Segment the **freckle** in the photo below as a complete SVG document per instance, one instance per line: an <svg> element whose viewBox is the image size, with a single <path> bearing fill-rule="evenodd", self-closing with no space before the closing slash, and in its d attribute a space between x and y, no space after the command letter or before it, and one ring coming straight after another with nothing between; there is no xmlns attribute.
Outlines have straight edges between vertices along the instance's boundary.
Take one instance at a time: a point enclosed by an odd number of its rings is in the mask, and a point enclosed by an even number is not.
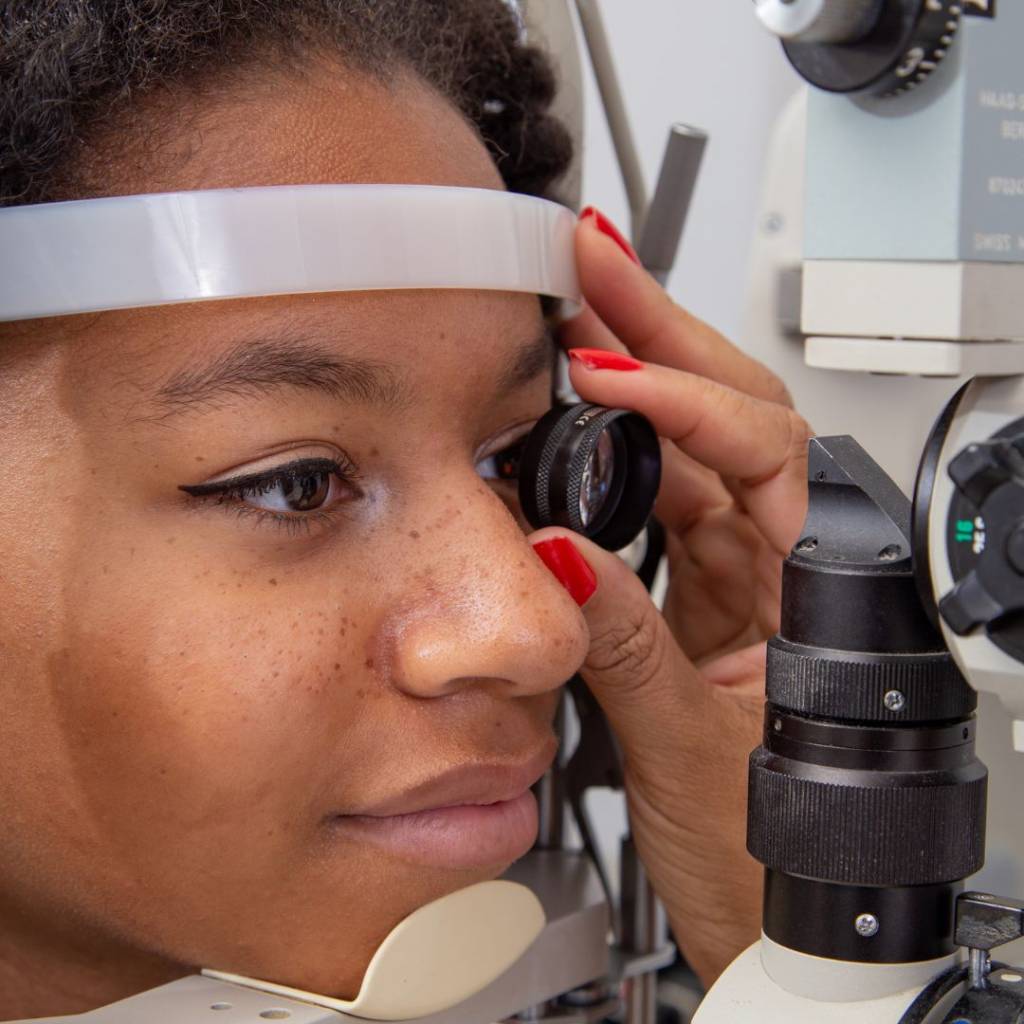
<svg viewBox="0 0 1024 1024"><path fill-rule="evenodd" d="M272 674L272 678L278 678L280 674L279 671L274 670Z"/></svg>
<svg viewBox="0 0 1024 1024"><path fill-rule="evenodd" d="M366 695L366 690L361 688L356 691L356 695L358 699L365 699Z"/></svg>
<svg viewBox="0 0 1024 1024"><path fill-rule="evenodd" d="M339 671L341 667L340 663L335 662L333 667L335 671Z"/></svg>
<svg viewBox="0 0 1024 1024"><path fill-rule="evenodd" d="M277 585L277 581L276 578L271 578L267 581L270 585L275 586Z"/></svg>
<svg viewBox="0 0 1024 1024"><path fill-rule="evenodd" d="M201 463L205 461L204 457L200 456L196 455L198 456L195 456L195 461L199 463Z"/></svg>
<svg viewBox="0 0 1024 1024"><path fill-rule="evenodd" d="M365 662L365 667L372 670L374 667L374 658L368 658Z"/></svg>
<svg viewBox="0 0 1024 1024"><path fill-rule="evenodd" d="M370 453L371 457L379 457L380 453L379 449L375 446L370 449Z"/></svg>
<svg viewBox="0 0 1024 1024"><path fill-rule="evenodd" d="M167 538L166 543L170 544L174 544L176 540L176 537L172 536Z"/></svg>
<svg viewBox="0 0 1024 1024"><path fill-rule="evenodd" d="M446 332L443 330L441 330L439 335L439 339L443 341L446 340L447 336Z"/></svg>
<svg viewBox="0 0 1024 1024"><path fill-rule="evenodd" d="M525 568L525 562L521 560L517 563L517 564L519 568Z"/></svg>
<svg viewBox="0 0 1024 1024"><path fill-rule="evenodd" d="M98 469L94 467L90 469L90 474L93 476L97 475L98 471Z"/></svg>
<svg viewBox="0 0 1024 1024"><path fill-rule="evenodd" d="M421 535L417 530L413 530L409 532L409 537L414 540L419 540Z"/></svg>
<svg viewBox="0 0 1024 1024"><path fill-rule="evenodd" d="M165 767L160 769L159 773L162 777L163 776L167 774L167 768L165 768Z"/></svg>
<svg viewBox="0 0 1024 1024"><path fill-rule="evenodd" d="M324 630L321 626L321 628L318 628L317 632L319 636L323 636L324 634Z"/></svg>

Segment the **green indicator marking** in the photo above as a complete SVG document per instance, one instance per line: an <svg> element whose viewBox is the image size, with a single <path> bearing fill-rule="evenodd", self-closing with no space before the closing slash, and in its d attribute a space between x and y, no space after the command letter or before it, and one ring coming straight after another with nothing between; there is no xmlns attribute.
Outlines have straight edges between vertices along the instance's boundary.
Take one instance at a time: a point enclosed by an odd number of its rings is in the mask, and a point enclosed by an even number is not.
<svg viewBox="0 0 1024 1024"><path fill-rule="evenodd" d="M955 539L957 543L973 543L974 539L975 523L971 520L958 520L956 523L956 530Z"/></svg>

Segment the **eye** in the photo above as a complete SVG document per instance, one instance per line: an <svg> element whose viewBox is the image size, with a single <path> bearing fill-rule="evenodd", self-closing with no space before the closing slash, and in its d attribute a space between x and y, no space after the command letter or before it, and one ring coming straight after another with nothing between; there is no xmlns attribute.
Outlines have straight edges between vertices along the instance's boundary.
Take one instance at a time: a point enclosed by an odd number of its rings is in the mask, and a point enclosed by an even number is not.
<svg viewBox="0 0 1024 1024"><path fill-rule="evenodd" d="M251 488L251 493L242 493L238 495L251 506L269 511L289 513L301 513L319 510L337 501L341 487L336 475L324 469L282 473Z"/></svg>
<svg viewBox="0 0 1024 1024"><path fill-rule="evenodd" d="M358 495L353 480L353 468L343 466L333 459L318 458L301 460L270 470L194 486L180 488L194 498L213 500L220 504L233 504L280 517L301 517L306 514L326 511L341 502Z"/></svg>
<svg viewBox="0 0 1024 1024"><path fill-rule="evenodd" d="M527 437L524 435L508 446L478 461L476 467L478 473L484 480L513 481L518 481L520 469L520 461Z"/></svg>

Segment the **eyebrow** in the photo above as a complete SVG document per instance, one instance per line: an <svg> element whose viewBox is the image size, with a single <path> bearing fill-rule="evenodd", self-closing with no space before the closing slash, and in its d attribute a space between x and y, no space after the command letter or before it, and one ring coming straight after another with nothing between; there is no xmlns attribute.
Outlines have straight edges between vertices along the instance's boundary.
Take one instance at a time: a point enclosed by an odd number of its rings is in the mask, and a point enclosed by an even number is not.
<svg viewBox="0 0 1024 1024"><path fill-rule="evenodd" d="M225 400L269 394L284 388L319 391L333 398L350 402L397 407L409 402L409 387L397 379L390 367L373 359L343 355L307 340L282 338L249 341L236 346L203 367L184 369L170 377L157 390L156 399L171 414L193 410ZM523 387L554 367L556 348L550 330L545 332L510 353L499 374L496 387L499 394Z"/></svg>
<svg viewBox="0 0 1024 1024"><path fill-rule="evenodd" d="M157 392L157 399L172 412L184 411L226 399L266 394L285 388L316 390L340 400L396 406L402 404L407 397L406 390L396 379L388 367L372 360L342 355L307 341L291 339L266 339L246 342L235 347L202 368L182 370L165 382Z"/></svg>
<svg viewBox="0 0 1024 1024"><path fill-rule="evenodd" d="M554 369L557 350L551 330L546 326L540 335L511 353L498 379L497 390L499 394L516 390L532 382L543 373L549 373Z"/></svg>

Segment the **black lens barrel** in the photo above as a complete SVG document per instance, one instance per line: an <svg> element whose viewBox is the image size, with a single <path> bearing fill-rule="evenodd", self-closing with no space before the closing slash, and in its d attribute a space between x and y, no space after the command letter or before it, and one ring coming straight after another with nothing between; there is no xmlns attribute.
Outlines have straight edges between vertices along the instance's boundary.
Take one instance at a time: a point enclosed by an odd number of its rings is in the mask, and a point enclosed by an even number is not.
<svg viewBox="0 0 1024 1024"><path fill-rule="evenodd" d="M608 550L622 549L643 530L651 514L660 484L661 466L660 444L655 430L644 417L631 411L586 404L555 407L540 420L528 438L520 462L520 502L524 514L533 527L563 526L586 536ZM602 435L609 433L613 447L612 479L601 508L588 523L581 514L581 497L585 469L596 451Z"/></svg>
<svg viewBox="0 0 1024 1024"><path fill-rule="evenodd" d="M976 695L964 680L920 604L910 559L909 502L851 438L822 438L810 443L810 507L802 538L784 565L781 633L769 643L764 740L749 761L748 849L766 868L764 931L771 939L791 949L822 957L872 963L912 962L940 957L954 951L952 929L954 901L962 879L982 866L987 772L974 753Z"/></svg>

